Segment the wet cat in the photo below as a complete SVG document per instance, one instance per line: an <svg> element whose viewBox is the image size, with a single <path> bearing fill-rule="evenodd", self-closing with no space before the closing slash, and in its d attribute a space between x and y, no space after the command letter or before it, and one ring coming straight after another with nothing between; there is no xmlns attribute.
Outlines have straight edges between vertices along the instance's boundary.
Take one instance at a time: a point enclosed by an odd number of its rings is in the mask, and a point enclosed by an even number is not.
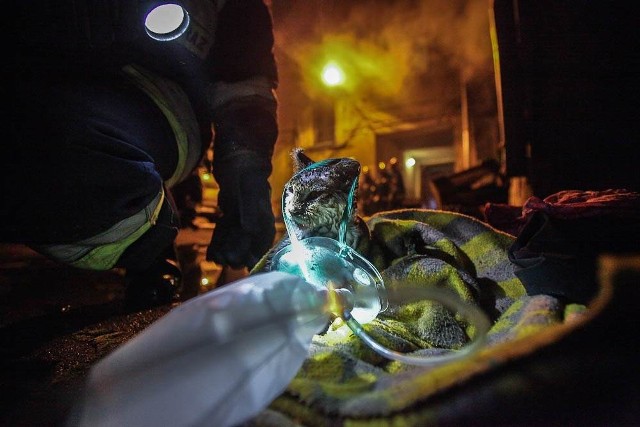
<svg viewBox="0 0 640 427"><path fill-rule="evenodd" d="M283 216L289 217L289 232L294 233L298 239L314 236L329 237L338 240L340 227L351 192L357 193L357 183L360 172L360 163L350 158L338 158L315 162L303 153L303 149L295 149L292 153L295 174L285 186L283 197ZM356 198L352 196L351 217L347 219L347 228L344 242L353 248L369 238L369 231L363 220L357 215ZM264 265L259 270L268 269L270 258L281 248L290 243L287 235L272 248L259 265Z"/></svg>

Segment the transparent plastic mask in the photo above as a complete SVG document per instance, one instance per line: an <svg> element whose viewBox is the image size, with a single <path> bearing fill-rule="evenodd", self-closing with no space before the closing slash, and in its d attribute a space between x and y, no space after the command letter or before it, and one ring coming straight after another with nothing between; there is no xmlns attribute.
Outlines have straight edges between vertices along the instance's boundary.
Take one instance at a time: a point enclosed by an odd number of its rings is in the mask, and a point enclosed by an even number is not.
<svg viewBox="0 0 640 427"><path fill-rule="evenodd" d="M361 323L369 323L382 311L388 307L382 278L376 268L358 253L346 245L328 237L309 237L288 246L279 251L274 258L275 269L300 276L319 289L338 290L346 290L350 292L341 292L343 305L350 310L351 316ZM343 315L339 306L333 305L332 312L339 316Z"/></svg>

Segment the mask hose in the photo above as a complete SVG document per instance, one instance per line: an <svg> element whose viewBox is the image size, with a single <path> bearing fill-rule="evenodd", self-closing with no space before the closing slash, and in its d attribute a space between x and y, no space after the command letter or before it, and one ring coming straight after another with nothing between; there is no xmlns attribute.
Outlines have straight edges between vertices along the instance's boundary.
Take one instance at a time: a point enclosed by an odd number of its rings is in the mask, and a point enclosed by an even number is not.
<svg viewBox="0 0 640 427"><path fill-rule="evenodd" d="M439 289L426 289L414 288L412 289L392 292L395 297L411 296L412 298L429 299L440 303L464 317L469 323L475 327L475 332L471 342L460 350L453 350L449 354L430 356L415 356L395 351L383 346L372 338L358 321L352 317L349 310L344 311L341 317L353 333L379 354L389 359L398 361L408 364L422 366L433 366L441 363L450 362L468 357L479 350L486 343L486 337L491 325L486 315L478 308L461 300L452 293Z"/></svg>

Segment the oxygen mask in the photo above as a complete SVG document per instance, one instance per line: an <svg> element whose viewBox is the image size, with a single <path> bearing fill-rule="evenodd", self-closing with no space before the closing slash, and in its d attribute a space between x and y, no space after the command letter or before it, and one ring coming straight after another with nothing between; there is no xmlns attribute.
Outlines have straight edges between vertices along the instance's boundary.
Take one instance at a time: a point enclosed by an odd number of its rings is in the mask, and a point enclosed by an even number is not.
<svg viewBox="0 0 640 427"><path fill-rule="evenodd" d="M465 357L478 350L484 343L490 324L485 314L476 307L463 301L454 294L441 289L412 288L405 291L394 291L395 299L417 298L435 301L464 317L475 329L474 337L463 349L442 355L425 357L396 352L379 344L365 331L361 324L368 324L388 308L387 294L382 276L375 266L355 250L346 244L346 235L349 222L353 220L353 209L357 183L357 176L352 183L340 225L338 239L326 237L310 237L298 239L293 229L293 221L285 207L288 182L283 192L282 209L285 226L291 243L274 254L271 270L284 272L297 275L312 285L320 292L327 292L326 301L326 310L334 316L342 319L354 333L376 352L388 358L416 365L431 365Z"/></svg>

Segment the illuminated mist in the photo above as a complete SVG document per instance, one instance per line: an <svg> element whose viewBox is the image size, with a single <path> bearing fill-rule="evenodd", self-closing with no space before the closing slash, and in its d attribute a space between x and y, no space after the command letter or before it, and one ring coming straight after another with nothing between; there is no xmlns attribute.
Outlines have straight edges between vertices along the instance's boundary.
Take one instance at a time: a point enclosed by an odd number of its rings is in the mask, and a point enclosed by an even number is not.
<svg viewBox="0 0 640 427"><path fill-rule="evenodd" d="M342 90L375 96L415 98L429 93L435 98L442 99L442 93L459 84L460 77L465 80L493 78L489 26L489 3L484 0L367 0L363 1L317 0L292 1L272 0L276 28L276 43L303 69L302 76L309 96L320 89L317 77L328 61L337 61L344 70L346 78Z"/></svg>

